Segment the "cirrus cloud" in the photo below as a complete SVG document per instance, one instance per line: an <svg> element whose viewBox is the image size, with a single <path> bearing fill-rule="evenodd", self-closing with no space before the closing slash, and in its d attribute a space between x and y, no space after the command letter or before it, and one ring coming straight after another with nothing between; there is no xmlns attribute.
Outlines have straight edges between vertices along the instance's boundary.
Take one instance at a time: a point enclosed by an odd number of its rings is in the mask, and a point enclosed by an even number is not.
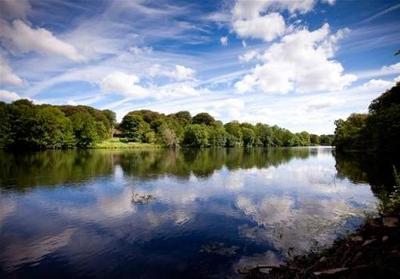
<svg viewBox="0 0 400 279"><path fill-rule="evenodd" d="M10 84L11 85L21 85L23 82L23 80L17 75L13 72L11 68L8 64L6 60L2 57L0 55L0 85Z"/></svg>

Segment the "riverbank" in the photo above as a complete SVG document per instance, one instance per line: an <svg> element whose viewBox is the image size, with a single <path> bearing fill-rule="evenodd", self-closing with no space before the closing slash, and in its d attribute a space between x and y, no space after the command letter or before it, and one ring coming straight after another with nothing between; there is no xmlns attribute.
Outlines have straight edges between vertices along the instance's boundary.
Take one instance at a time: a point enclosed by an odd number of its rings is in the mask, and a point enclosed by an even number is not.
<svg viewBox="0 0 400 279"><path fill-rule="evenodd" d="M95 149L126 149L147 148L162 148L162 145L158 144L149 143L129 142L124 140L120 138L113 138L101 142L96 144L94 148Z"/></svg>
<svg viewBox="0 0 400 279"><path fill-rule="evenodd" d="M260 266L252 269L244 275L246 279L268 279L272 278L277 279L300 278L400 278L400 231L399 214L394 215L370 219L360 228L354 233L342 239L336 240L332 247L317 253L312 253L302 256L298 256L283 265L275 267L267 266Z"/></svg>

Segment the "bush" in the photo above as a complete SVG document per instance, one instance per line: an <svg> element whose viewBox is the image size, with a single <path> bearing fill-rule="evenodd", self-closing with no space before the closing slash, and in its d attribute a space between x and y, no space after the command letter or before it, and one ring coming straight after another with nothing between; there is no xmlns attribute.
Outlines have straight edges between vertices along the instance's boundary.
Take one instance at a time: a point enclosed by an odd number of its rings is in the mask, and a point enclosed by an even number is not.
<svg viewBox="0 0 400 279"><path fill-rule="evenodd" d="M193 124L186 127L184 134L184 139L183 143L188 146L195 147L207 147L208 145L208 135L206 127L202 125L197 124Z"/></svg>

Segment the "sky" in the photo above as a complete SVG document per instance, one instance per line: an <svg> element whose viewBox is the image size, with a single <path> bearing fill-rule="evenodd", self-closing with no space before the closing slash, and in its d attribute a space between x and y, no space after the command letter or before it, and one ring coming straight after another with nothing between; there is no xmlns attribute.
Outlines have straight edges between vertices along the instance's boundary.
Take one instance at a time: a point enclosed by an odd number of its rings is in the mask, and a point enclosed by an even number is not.
<svg viewBox="0 0 400 279"><path fill-rule="evenodd" d="M167 0L79 0L73 1L51 0L0 0L0 101L11 102L21 98L29 99L36 103L87 105L100 109L110 109L116 112L119 121L130 110L149 109L168 114L187 109L193 114L204 111L225 122L233 120L254 123L261 122L286 128L295 132L306 131L319 134L333 133L335 119L345 118L351 114L367 112L369 103L400 80L400 56L393 55L400 47L400 1L366 0L206 0L199 1Z"/></svg>

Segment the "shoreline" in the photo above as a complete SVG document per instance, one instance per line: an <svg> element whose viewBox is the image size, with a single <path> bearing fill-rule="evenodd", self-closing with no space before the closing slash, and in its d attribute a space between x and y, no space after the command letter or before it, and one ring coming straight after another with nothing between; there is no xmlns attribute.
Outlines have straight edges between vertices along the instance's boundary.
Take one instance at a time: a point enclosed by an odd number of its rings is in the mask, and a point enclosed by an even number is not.
<svg viewBox="0 0 400 279"><path fill-rule="evenodd" d="M400 223L399 221L400 213L369 219L358 229L353 233L343 238L337 239L331 247L322 250L316 253L311 252L307 254L296 257L279 266L259 266L252 268L247 271L237 271L247 279L270 279L307 278L400 278Z"/></svg>

